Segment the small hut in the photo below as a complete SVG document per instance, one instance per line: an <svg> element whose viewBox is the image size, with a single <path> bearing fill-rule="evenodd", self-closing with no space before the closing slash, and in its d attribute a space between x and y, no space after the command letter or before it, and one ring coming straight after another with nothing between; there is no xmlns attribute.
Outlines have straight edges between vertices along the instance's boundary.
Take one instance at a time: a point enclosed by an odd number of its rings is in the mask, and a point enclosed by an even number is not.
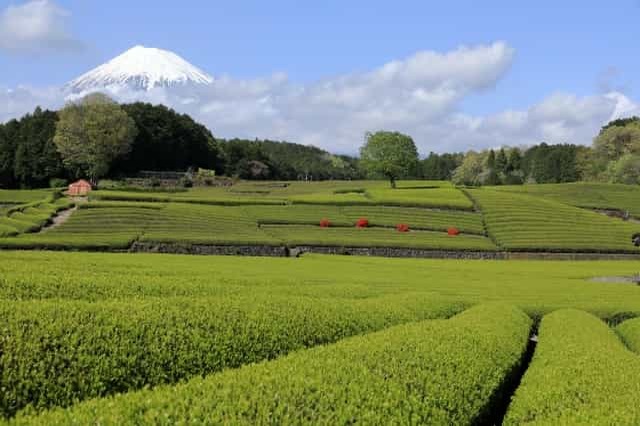
<svg viewBox="0 0 640 426"><path fill-rule="evenodd" d="M87 181L82 179L70 184L68 188L68 195L76 197L79 196L87 196L92 189L92 185Z"/></svg>

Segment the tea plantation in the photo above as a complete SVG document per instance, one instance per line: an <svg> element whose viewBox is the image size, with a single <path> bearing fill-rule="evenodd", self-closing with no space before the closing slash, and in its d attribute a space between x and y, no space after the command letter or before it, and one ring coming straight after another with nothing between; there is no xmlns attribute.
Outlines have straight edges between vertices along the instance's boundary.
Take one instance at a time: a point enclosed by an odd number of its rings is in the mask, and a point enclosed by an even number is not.
<svg viewBox="0 0 640 426"><path fill-rule="evenodd" d="M88 200L68 199L56 191L0 191L0 344L0 424L84 425L171 424L592 424L640 425L640 287L631 279L640 272L640 251L630 240L640 227L633 219L610 218L591 209L633 209L624 196L597 197L599 205L586 203L583 188L576 192L568 186L457 188L446 182L402 182L398 190L388 190L382 182L241 182L225 188L198 188L181 191L94 191ZM445 253L449 260L305 254L300 257L234 256L188 256L175 254L133 253L137 247L240 247L271 248L392 249L411 254ZM466 255L555 255L559 252L618 260L464 260ZM633 187L615 186L614 192L633 194Z"/></svg>

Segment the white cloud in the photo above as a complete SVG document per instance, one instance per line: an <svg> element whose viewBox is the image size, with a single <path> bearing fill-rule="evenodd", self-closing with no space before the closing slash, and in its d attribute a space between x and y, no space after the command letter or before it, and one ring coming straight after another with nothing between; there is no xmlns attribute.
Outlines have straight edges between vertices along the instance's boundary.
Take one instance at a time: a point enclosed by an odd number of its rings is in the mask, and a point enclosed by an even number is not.
<svg viewBox="0 0 640 426"><path fill-rule="evenodd" d="M9 5L0 15L0 49L12 52L41 52L49 50L58 51L78 50L83 45L71 35L68 29L69 12L59 6L50 0L34 0L20 5Z"/></svg>
<svg viewBox="0 0 640 426"><path fill-rule="evenodd" d="M345 75L306 85L291 83L284 74L251 80L237 80L227 76L218 77L212 85L196 90L192 88L166 90L158 87L147 92L111 91L114 97L123 102L138 100L169 105L177 110L191 115L208 126L217 137L268 138L315 145L335 152L356 154L366 132L381 129L398 130L412 135L422 153L461 151L506 145L527 145L541 142L558 143L564 142L589 144L601 125L613 118L640 113L640 104L618 92L581 97L566 93L554 93L524 110L508 110L485 116L469 115L460 110L461 100L470 95L491 89L509 70L515 55L514 49L501 42L489 45L459 48L447 53L419 52L406 59L393 61L368 72ZM13 93L11 111L0 111L0 120L32 109L38 103L48 106L56 104L51 89L41 93L23 88L20 95ZM62 97L61 91L57 98L59 103Z"/></svg>

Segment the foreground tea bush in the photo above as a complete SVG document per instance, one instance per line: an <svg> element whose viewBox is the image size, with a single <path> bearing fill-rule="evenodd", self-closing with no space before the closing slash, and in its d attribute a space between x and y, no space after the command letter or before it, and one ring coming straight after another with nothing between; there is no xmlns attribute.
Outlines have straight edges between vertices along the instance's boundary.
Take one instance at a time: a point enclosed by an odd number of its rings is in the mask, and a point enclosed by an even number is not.
<svg viewBox="0 0 640 426"><path fill-rule="evenodd" d="M109 425L132 424L351 424L470 424L486 420L503 384L518 365L526 348L531 321L523 312L510 306L493 304L475 307L449 320L428 321L398 326L373 334L351 338L333 345L299 352L281 359L192 380L188 383L83 403L66 410L57 410L38 417L22 417L17 419L16 424L96 424Z"/></svg>
<svg viewBox="0 0 640 426"><path fill-rule="evenodd" d="M560 310L545 316L541 322L539 342L533 360L518 389L507 414L505 424L591 424L636 425L640 423L640 405L637 400L640 393L640 358L626 349L615 333L604 322L585 312L573 310Z"/></svg>
<svg viewBox="0 0 640 426"><path fill-rule="evenodd" d="M27 406L39 409L54 406L66 406L78 400L141 388L146 385L172 383L197 375L205 375L225 368L273 358L293 350L336 341L342 338L408 321L450 316L462 310L462 305L426 295L407 294L382 298L353 300L313 298L289 296L246 296L211 298L171 298L95 303L76 301L39 301L3 303L0 307L1 350L0 355L0 412L6 417Z"/></svg>
<svg viewBox="0 0 640 426"><path fill-rule="evenodd" d="M633 351L640 354L640 318L636 318L634 319L628 320L619 325L616 329L619 334L626 345Z"/></svg>

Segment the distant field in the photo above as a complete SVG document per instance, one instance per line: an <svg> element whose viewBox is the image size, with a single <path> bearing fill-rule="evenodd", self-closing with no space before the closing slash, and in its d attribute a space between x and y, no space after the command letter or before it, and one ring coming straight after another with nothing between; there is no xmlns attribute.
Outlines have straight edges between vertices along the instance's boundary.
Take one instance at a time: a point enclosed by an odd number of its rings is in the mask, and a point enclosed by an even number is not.
<svg viewBox="0 0 640 426"><path fill-rule="evenodd" d="M504 191L498 191L492 188L468 189L469 195L476 200L482 212L489 235L497 242L499 246L508 250L527 251L583 251L592 252L623 251L640 253L640 248L634 247L630 237L636 232L640 232L640 224L627 222L582 209L539 197Z"/></svg>
<svg viewBox="0 0 640 426"><path fill-rule="evenodd" d="M529 194L575 206L600 209L615 209L623 211L629 211L632 216L640 217L640 186L594 183L569 183L567 184L552 184L511 186L495 187L496 190Z"/></svg>
<svg viewBox="0 0 640 426"><path fill-rule="evenodd" d="M179 192L114 191L94 191L90 200L68 222L45 234L28 234L44 225L51 214L36 215L37 211L0 215L0 247L12 248L93 249L126 249L134 242L191 245L241 245L290 246L303 245L373 247L460 250L563 252L640 253L631 241L631 236L640 230L638 223L611 218L576 206L589 204L603 208L632 207L637 200L634 187L602 184L531 185L519 187L496 187L460 190L448 182L428 181L402 181L394 191L383 181L267 182L240 182L229 187L196 188ZM41 196L52 192L17 191L14 199ZM370 228L364 230L353 228L360 218L367 218ZM399 223L408 225L410 233L399 233L394 230ZM445 234L452 227L463 233L456 238ZM320 221L326 219L332 226L328 229L320 229Z"/></svg>

